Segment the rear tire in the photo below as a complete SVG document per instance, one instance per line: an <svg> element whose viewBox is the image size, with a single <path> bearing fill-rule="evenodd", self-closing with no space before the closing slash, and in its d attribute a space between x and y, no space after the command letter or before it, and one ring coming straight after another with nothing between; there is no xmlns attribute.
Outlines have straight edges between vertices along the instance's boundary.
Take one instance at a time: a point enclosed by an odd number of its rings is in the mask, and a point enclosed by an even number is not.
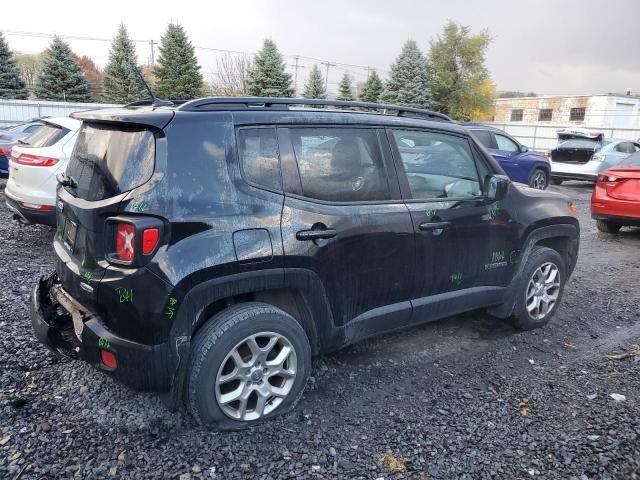
<svg viewBox="0 0 640 480"><path fill-rule="evenodd" d="M529 180L529 186L537 189L544 190L548 187L549 183L549 178L547 172L540 168L536 168L532 173Z"/></svg>
<svg viewBox="0 0 640 480"><path fill-rule="evenodd" d="M299 323L285 312L271 305L255 302L233 306L217 314L206 323L196 335L192 346L187 375L186 403L191 414L200 424L210 429L229 430L239 430L287 412L294 408L301 397L311 370L311 349L305 332Z"/></svg>
<svg viewBox="0 0 640 480"><path fill-rule="evenodd" d="M547 247L535 246L525 264L521 283L516 292L516 301L511 319L514 326L522 330L531 330L539 328L547 324L554 316L562 298L566 276L565 264L562 257L557 251Z"/></svg>
<svg viewBox="0 0 640 480"><path fill-rule="evenodd" d="M617 233L621 229L621 225L610 221L604 220L596 220L597 229L601 232L613 234Z"/></svg>
<svg viewBox="0 0 640 480"><path fill-rule="evenodd" d="M556 177L552 177L552 183L557 186L558 186L562 185L563 181L564 180Z"/></svg>

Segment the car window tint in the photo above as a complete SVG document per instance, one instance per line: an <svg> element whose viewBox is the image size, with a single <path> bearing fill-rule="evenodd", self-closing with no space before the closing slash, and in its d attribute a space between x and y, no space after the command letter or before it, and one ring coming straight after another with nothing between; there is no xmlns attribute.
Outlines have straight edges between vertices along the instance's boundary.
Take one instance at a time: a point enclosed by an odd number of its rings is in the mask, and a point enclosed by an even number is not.
<svg viewBox="0 0 640 480"><path fill-rule="evenodd" d="M492 137L490 132L486 130L471 130L472 136L486 148L490 148L491 149L495 148Z"/></svg>
<svg viewBox="0 0 640 480"><path fill-rule="evenodd" d="M499 150L510 152L519 152L520 150L518 145L513 141L507 137L499 134L495 134L496 141L498 149Z"/></svg>
<svg viewBox="0 0 640 480"><path fill-rule="evenodd" d="M32 133L41 127L41 125L37 124L33 125L31 125L24 129L24 133Z"/></svg>
<svg viewBox="0 0 640 480"><path fill-rule="evenodd" d="M393 130L393 136L396 144L407 176L412 198L416 199L437 198L455 198L474 197L481 194L481 188L476 167L468 141L464 138L440 133L413 131ZM408 144L414 145L409 148Z"/></svg>
<svg viewBox="0 0 640 480"><path fill-rule="evenodd" d="M275 129L271 128L253 128L251 129L242 129L238 131L238 139L241 162L244 174L247 181L270 188L280 189L281 185L280 164Z"/></svg>
<svg viewBox="0 0 640 480"><path fill-rule="evenodd" d="M616 150L619 152L626 153L633 153L635 152L635 148L634 148L632 143L630 142L621 142L616 146Z"/></svg>
<svg viewBox="0 0 640 480"><path fill-rule="evenodd" d="M42 127L25 138L20 143L24 146L38 148L51 146L55 144L67 135L70 131L70 130L56 124L49 123L45 123Z"/></svg>
<svg viewBox="0 0 640 480"><path fill-rule="evenodd" d="M292 128L290 132L301 180L304 197L320 200L340 202L377 201L390 199L389 187L375 130L369 129L342 128Z"/></svg>

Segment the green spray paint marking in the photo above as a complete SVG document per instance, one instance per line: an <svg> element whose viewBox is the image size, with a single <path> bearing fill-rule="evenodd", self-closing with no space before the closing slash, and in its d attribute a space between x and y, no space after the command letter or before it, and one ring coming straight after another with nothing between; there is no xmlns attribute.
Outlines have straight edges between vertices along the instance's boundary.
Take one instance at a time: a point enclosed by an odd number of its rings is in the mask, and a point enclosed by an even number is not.
<svg viewBox="0 0 640 480"><path fill-rule="evenodd" d="M165 313L168 317L170 319L172 319L175 314L175 309L178 302L177 298L171 297L170 296L168 303L167 309Z"/></svg>
<svg viewBox="0 0 640 480"><path fill-rule="evenodd" d="M437 209L430 209L426 211L426 215L430 217L434 216L437 212Z"/></svg>
<svg viewBox="0 0 640 480"><path fill-rule="evenodd" d="M506 256L504 250L500 251L496 251L492 252L491 262L500 262L505 261Z"/></svg>
<svg viewBox="0 0 640 480"><path fill-rule="evenodd" d="M148 209L148 205L146 202L142 201L140 202L133 202L129 205L130 211L135 212L143 213Z"/></svg>
<svg viewBox="0 0 640 480"><path fill-rule="evenodd" d="M99 338L97 342L98 346L102 348L105 348L110 349L111 347L110 342L103 338Z"/></svg>
<svg viewBox="0 0 640 480"><path fill-rule="evenodd" d="M499 207L496 205L494 205L490 207L489 206L488 211L489 219L494 219L497 215L499 211Z"/></svg>
<svg viewBox="0 0 640 480"><path fill-rule="evenodd" d="M458 286L462 283L463 279L462 273L460 272L455 272L457 273L453 273L450 277L450 282Z"/></svg>
<svg viewBox="0 0 640 480"><path fill-rule="evenodd" d="M128 289L121 287L115 290L118 295L119 301L121 303L132 303L133 297L133 289Z"/></svg>
<svg viewBox="0 0 640 480"><path fill-rule="evenodd" d="M83 280L88 283L90 283L93 279L93 273L88 271L82 275Z"/></svg>

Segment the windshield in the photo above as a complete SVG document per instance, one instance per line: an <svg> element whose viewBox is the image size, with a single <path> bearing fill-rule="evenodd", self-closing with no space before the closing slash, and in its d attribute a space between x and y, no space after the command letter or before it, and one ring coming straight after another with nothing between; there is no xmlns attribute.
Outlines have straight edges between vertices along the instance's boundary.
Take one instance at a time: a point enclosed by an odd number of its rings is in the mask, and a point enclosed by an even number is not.
<svg viewBox="0 0 640 480"><path fill-rule="evenodd" d="M30 147L36 148L52 146L66 136L70 131L70 130L61 126L51 123L44 123L43 126L30 135L23 139L19 140L20 145Z"/></svg>
<svg viewBox="0 0 640 480"><path fill-rule="evenodd" d="M81 129L66 173L78 186L68 188L71 193L86 200L101 200L135 188L145 183L153 174L155 163L155 139L152 132L144 128L131 126L117 127L110 125L89 124L84 123Z"/></svg>
<svg viewBox="0 0 640 480"><path fill-rule="evenodd" d="M640 167L640 151L637 152L627 157L617 166L621 167Z"/></svg>

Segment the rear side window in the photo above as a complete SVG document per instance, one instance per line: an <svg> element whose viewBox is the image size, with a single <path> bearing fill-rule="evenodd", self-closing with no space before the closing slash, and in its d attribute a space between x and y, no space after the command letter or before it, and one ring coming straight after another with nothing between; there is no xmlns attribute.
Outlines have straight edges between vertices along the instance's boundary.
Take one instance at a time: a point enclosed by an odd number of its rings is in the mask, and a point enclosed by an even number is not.
<svg viewBox="0 0 640 480"><path fill-rule="evenodd" d="M50 123L44 123L43 126L24 139L20 141L20 145L36 148L47 147L54 145L68 134L71 130L58 125Z"/></svg>
<svg viewBox="0 0 640 480"><path fill-rule="evenodd" d="M490 132L486 130L471 130L472 136L486 148L495 149L496 147L493 142L492 136Z"/></svg>
<svg viewBox="0 0 640 480"><path fill-rule="evenodd" d="M275 128L251 128L238 130L238 144L242 168L246 180L252 183L266 187L281 190L281 184L280 165Z"/></svg>
<svg viewBox="0 0 640 480"><path fill-rule="evenodd" d="M76 196L91 201L104 199L132 189L146 183L153 173L155 164L155 139L152 131L139 127L116 127L109 125L88 124L83 123L69 165L67 173L77 184L76 189L70 189Z"/></svg>
<svg viewBox="0 0 640 480"><path fill-rule="evenodd" d="M381 153L375 130L369 129L344 128L292 128L290 132L299 171L304 196L313 199L336 202L382 201L391 199L386 173L383 165Z"/></svg>
<svg viewBox="0 0 640 480"><path fill-rule="evenodd" d="M466 139L451 135L432 132L393 130L393 134L407 177L412 198L417 199L448 198L461 198L478 196L482 193L476 166L469 143Z"/></svg>

